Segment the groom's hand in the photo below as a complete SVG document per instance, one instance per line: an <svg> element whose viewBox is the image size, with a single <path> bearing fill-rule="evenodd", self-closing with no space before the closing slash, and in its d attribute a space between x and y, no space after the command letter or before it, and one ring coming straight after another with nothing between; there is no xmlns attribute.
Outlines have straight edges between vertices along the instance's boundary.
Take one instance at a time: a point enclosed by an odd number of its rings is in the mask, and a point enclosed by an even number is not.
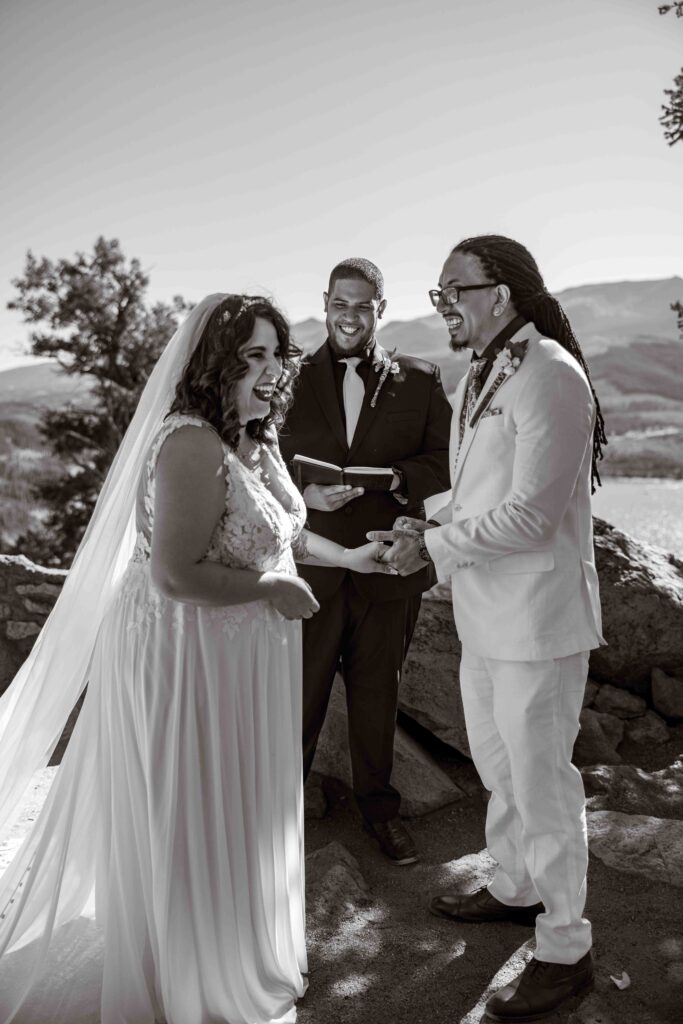
<svg viewBox="0 0 683 1024"><path fill-rule="evenodd" d="M428 523L424 520L414 518L406 516L400 516L395 521L393 525L393 531L398 532L412 532L423 533L428 529L433 528L434 524Z"/></svg>
<svg viewBox="0 0 683 1024"><path fill-rule="evenodd" d="M364 493L364 489L360 487L351 487L347 485L327 485L309 484L304 488L303 497L307 508L324 511L332 511L337 510Z"/></svg>
<svg viewBox="0 0 683 1024"><path fill-rule="evenodd" d="M369 531L366 536L372 541L388 542L393 541L392 547L385 553L382 559L383 563L392 567L402 576L407 576L425 567L426 563L419 552L420 538L418 531L394 530L390 531Z"/></svg>

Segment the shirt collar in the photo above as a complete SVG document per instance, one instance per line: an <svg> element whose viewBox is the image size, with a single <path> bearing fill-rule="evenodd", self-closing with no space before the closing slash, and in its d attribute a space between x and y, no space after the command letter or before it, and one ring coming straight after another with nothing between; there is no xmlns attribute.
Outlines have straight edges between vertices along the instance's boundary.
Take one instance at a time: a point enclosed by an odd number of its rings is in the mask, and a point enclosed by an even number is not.
<svg viewBox="0 0 683 1024"><path fill-rule="evenodd" d="M377 353L376 354L377 344L373 337L369 351L366 355L365 349L358 357L362 363L373 366L375 362ZM337 364L348 357L338 354L331 346L327 338L328 350L333 364Z"/></svg>
<svg viewBox="0 0 683 1024"><path fill-rule="evenodd" d="M488 344L479 357L474 351L472 354L472 361L479 359L492 363L507 341L528 322L525 317L518 315L507 324Z"/></svg>

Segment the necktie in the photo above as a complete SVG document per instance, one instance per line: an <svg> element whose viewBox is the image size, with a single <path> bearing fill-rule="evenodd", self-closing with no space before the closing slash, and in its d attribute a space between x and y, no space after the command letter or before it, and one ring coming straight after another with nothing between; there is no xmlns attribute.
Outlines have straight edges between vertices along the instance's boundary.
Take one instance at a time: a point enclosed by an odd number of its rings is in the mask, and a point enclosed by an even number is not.
<svg viewBox="0 0 683 1024"><path fill-rule="evenodd" d="M462 406L459 427L459 440L462 442L466 425L470 419L482 390L482 376L485 368L488 364L488 359L474 359L470 365L468 376L464 401Z"/></svg>
<svg viewBox="0 0 683 1024"><path fill-rule="evenodd" d="M343 399L345 414L347 443L350 448L365 395L365 385L356 368L362 360L358 357L350 357L339 361L347 364L343 381Z"/></svg>

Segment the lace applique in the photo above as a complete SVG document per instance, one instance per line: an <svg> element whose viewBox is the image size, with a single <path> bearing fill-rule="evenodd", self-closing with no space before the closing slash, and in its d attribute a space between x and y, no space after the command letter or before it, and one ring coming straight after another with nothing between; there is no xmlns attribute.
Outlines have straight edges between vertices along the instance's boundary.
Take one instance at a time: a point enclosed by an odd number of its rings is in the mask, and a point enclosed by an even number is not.
<svg viewBox="0 0 683 1024"><path fill-rule="evenodd" d="M223 460L226 484L226 502L224 511L212 535L204 560L235 568L263 571L276 571L296 575L292 546L302 531L306 518L306 508L279 454L277 445L261 445L261 466L255 470L248 469L228 446L223 443ZM152 532L154 505L155 466L163 443L174 430L186 425L212 427L199 417L183 414L171 414L153 442L144 472L143 521L138 532L132 557L124 578L124 590L128 593L134 588L136 612L129 628L138 629L172 611L169 606L173 605L171 628L180 627L190 617L202 615L220 623L221 630L229 636L267 615L275 632L280 632L284 618L267 602L260 601L237 605L208 607L176 602L166 598L154 587L149 576L150 539Z"/></svg>

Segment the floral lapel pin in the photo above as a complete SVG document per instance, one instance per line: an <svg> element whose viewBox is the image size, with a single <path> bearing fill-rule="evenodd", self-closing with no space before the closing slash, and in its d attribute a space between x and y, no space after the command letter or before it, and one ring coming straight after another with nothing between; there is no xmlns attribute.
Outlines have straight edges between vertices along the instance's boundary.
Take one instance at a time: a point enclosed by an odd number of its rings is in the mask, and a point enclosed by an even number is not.
<svg viewBox="0 0 683 1024"><path fill-rule="evenodd" d="M479 403L470 421L470 427L474 426L478 421L489 404L493 397L504 381L515 374L519 368L526 354L528 346L528 339L513 343L507 342L498 354L493 364L492 371L494 378L489 390L485 393L484 398Z"/></svg>
<svg viewBox="0 0 683 1024"><path fill-rule="evenodd" d="M376 344L375 351L375 358L373 362L373 368L375 372L379 374L378 382L369 406L374 409L376 405L380 392L387 378L390 374L395 377L400 371L400 366L398 362L393 359L396 349L389 353L384 350L379 344Z"/></svg>

